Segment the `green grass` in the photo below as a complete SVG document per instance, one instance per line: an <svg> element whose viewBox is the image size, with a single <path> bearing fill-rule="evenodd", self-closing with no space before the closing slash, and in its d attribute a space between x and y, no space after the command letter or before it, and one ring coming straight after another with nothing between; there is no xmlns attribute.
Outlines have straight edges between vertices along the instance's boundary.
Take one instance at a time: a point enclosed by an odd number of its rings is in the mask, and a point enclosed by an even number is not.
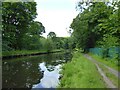
<svg viewBox="0 0 120 90"><path fill-rule="evenodd" d="M120 71L118 68L120 67L116 65L113 59L110 60L101 58L100 56L94 55L90 53L89 55L91 56L96 60L102 63L103 63L108 66L116 70ZM112 82L114 85L118 87L118 82L120 82L120 79L114 75L103 65L99 65L102 69L106 75Z"/></svg>
<svg viewBox="0 0 120 90"><path fill-rule="evenodd" d="M118 79L120 83L120 79L114 75L103 65L99 65L100 67L100 69L101 67L103 71L106 75L112 82L114 85L118 87Z"/></svg>
<svg viewBox="0 0 120 90"><path fill-rule="evenodd" d="M46 50L23 50L19 51L21 50L15 50L17 51L12 51L2 52L2 56L7 56L20 55L30 54L39 53L44 53L48 51ZM57 49L55 50L50 51L52 52L61 51Z"/></svg>
<svg viewBox="0 0 120 90"><path fill-rule="evenodd" d="M83 55L77 52L73 54L73 58L71 62L69 62L63 66L63 69L61 73L63 74L63 78L59 81L61 82L59 88L105 88L106 86L102 78L97 70L96 66L90 61L86 59Z"/></svg>
<svg viewBox="0 0 120 90"><path fill-rule="evenodd" d="M116 59L104 59L101 57L100 56L89 53L89 55L95 59L96 60L103 63L108 66L118 71L120 71L120 69L117 68L120 68L120 66L116 65L115 60Z"/></svg>

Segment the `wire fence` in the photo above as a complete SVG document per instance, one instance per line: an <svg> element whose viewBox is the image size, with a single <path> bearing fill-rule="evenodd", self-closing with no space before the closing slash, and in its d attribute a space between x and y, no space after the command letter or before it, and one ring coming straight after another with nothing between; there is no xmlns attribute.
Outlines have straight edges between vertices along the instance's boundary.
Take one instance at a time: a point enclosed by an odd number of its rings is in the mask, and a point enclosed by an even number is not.
<svg viewBox="0 0 120 90"><path fill-rule="evenodd" d="M90 48L89 51L90 52L92 53L103 57L105 54L107 54L107 57L112 58L116 58L116 57L120 58L120 47L112 47L106 50L108 51L105 53L104 51L107 49L103 48L99 48L95 47L97 48Z"/></svg>

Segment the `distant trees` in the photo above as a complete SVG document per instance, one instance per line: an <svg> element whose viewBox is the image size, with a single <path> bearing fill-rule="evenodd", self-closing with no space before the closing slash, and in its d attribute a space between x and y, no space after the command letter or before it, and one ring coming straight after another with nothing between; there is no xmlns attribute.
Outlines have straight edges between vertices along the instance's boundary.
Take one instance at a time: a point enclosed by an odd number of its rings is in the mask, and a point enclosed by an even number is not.
<svg viewBox="0 0 120 90"><path fill-rule="evenodd" d="M119 4L120 2L115 2L111 3L111 6L104 2L88 2L84 3L80 2L78 5L78 7L82 12L77 15L77 16L73 21L70 27L74 30L73 31L72 35L75 39L76 45L78 48L81 48L85 50L86 51L90 48L92 48L96 46L102 46L108 44L109 44L110 47L120 45L120 24L118 20L119 16L118 18L119 8ZM113 39L111 38L116 39L114 45L112 44L110 45L111 42L108 42L111 40L107 40L107 38L112 40ZM98 44L98 42L102 42L102 44ZM87 8L86 9L84 5L86 5ZM115 44L115 43L119 43L119 44ZM108 41L105 41L106 40ZM107 42L109 43L106 43Z"/></svg>
<svg viewBox="0 0 120 90"><path fill-rule="evenodd" d="M42 36L43 33L45 33L45 28L41 22L35 21L33 20L35 19L37 14L36 9L36 2L2 2L2 49L3 51L20 50L45 50L49 52L54 49L73 49L74 45L73 40L72 38L65 37L57 37L55 33L56 32L49 32L48 36L47 34L47 39L43 37Z"/></svg>
<svg viewBox="0 0 120 90"><path fill-rule="evenodd" d="M52 39L47 38L45 44L45 48L47 52L49 52L55 49L56 49L54 44L52 40Z"/></svg>
<svg viewBox="0 0 120 90"><path fill-rule="evenodd" d="M51 39L56 38L56 36L55 32L48 32L50 33L46 36L49 38L53 38Z"/></svg>
<svg viewBox="0 0 120 90"><path fill-rule="evenodd" d="M75 48L75 44L73 40L73 38L69 37L56 37L56 36L55 32L49 32L47 36L47 42L48 40L47 45L49 44L48 48L49 47L50 47L54 49L74 49Z"/></svg>
<svg viewBox="0 0 120 90"><path fill-rule="evenodd" d="M55 32L51 32L47 35L47 39L43 37L42 36L43 33L45 33L45 28L41 22L35 21L33 20L35 19L37 14L36 9L36 3L34 2L3 2L2 5L2 24L2 49L3 51L20 50L41 50L49 52L53 50L54 49L59 49L63 48L64 49L68 49L69 47L69 45L68 38L56 37L56 36Z"/></svg>

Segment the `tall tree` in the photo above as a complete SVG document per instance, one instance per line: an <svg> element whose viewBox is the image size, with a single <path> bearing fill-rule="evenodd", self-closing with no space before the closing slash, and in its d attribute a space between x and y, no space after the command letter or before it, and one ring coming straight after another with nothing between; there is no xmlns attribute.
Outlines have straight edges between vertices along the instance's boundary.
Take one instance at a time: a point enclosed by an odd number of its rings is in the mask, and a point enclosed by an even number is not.
<svg viewBox="0 0 120 90"><path fill-rule="evenodd" d="M115 8L111 6L110 7L107 3L103 2L92 2L94 3L88 2L90 3L79 3L78 8L79 6L82 12L78 14L78 16L74 19L73 20L72 25L71 23L71 27L73 30L72 36L74 36L77 44L78 49L79 48L88 49L96 46L97 45L96 42L103 39L103 37L107 34L114 33L111 35L118 36L116 37L120 36L118 34L120 33L118 27L119 29L119 26L117 22L118 22L118 17L116 16L118 16L116 12L117 12ZM85 4L87 8L84 7Z"/></svg>
<svg viewBox="0 0 120 90"><path fill-rule="evenodd" d="M40 41L40 38L43 36L41 36L44 32L45 34L45 27L42 25L43 24L37 21L34 21L30 23L29 26L28 31L24 36L22 39L21 45L22 43L22 48L30 49L34 50L35 49L41 49L41 45L42 45Z"/></svg>
<svg viewBox="0 0 120 90"><path fill-rule="evenodd" d="M21 49L21 44L23 36L25 35L28 29L30 23L35 19L37 14L36 11L36 3L34 2L2 2L2 23L3 27L2 31L3 43L3 49L4 47L5 46L16 49Z"/></svg>

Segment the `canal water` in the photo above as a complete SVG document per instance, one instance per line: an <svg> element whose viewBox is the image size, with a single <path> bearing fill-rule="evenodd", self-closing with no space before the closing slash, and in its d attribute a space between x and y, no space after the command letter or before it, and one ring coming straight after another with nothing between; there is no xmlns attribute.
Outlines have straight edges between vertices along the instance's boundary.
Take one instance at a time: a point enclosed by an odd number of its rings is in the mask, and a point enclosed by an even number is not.
<svg viewBox="0 0 120 90"><path fill-rule="evenodd" d="M69 52L65 53L58 53L46 54L42 55L32 56L17 58L12 59L2 60L2 88L34 88L56 88L59 84L60 73L62 65L68 61L70 61L72 57L71 53Z"/></svg>

